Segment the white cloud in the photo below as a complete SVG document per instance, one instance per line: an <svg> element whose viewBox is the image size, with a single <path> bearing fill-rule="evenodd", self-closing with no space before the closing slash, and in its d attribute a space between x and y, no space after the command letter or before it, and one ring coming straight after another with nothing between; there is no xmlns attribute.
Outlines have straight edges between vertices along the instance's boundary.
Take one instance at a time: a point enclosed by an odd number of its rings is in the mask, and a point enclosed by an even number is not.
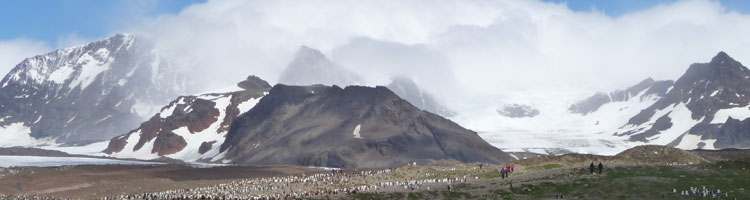
<svg viewBox="0 0 750 200"><path fill-rule="evenodd" d="M44 42L29 40L31 39L19 38L8 40L0 41L0 74L6 74L14 67L26 58L45 53L51 51L49 45Z"/></svg>
<svg viewBox="0 0 750 200"><path fill-rule="evenodd" d="M71 33L64 35L58 36L56 43L57 48L60 49L66 48L83 45L87 44L91 42L100 39L95 39L83 37L76 33Z"/></svg>
<svg viewBox="0 0 750 200"><path fill-rule="evenodd" d="M450 63L447 57L443 53L432 48L421 44L413 45L406 45L401 43L380 41L367 38L355 38L346 44L337 47L330 53L330 57L339 64L348 68L359 74L363 74L367 83L373 84L384 85L389 83L394 76L404 76L411 77L416 83L426 83L421 86L432 92L443 91L456 91L455 86L458 84L455 79L454 73L450 67Z"/></svg>
<svg viewBox="0 0 750 200"><path fill-rule="evenodd" d="M591 92L595 90L610 90L628 86L648 77L659 79L677 79L693 62L706 62L721 49L740 61L750 62L750 16L728 11L717 2L705 0L684 0L669 4L658 5L648 9L614 18L598 12L574 12L562 4L523 0L493 1L270 1L246 1L214 0L191 6L176 15L163 16L134 28L134 32L156 39L165 54L173 55L213 84L231 84L249 74L256 74L274 83L299 45L306 45L320 49L339 62L356 71L376 70L362 75L375 77L393 74L435 73L427 65L439 65L439 73L450 73L464 90L475 94L511 96L515 93L526 93L533 91L558 90L562 88ZM420 84L434 86L444 84L440 79L424 79ZM357 54L352 52L370 52L371 54ZM376 64L388 66L369 68Z"/></svg>

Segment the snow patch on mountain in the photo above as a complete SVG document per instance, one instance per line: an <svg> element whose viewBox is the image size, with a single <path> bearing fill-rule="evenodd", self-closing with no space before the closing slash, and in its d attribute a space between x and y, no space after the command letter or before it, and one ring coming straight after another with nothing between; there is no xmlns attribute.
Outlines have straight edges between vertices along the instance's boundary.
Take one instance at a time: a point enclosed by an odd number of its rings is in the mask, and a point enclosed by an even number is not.
<svg viewBox="0 0 750 200"><path fill-rule="evenodd" d="M360 134L360 132L361 124L358 124L355 128L353 132L354 138L360 138L360 139L362 138Z"/></svg>
<svg viewBox="0 0 750 200"><path fill-rule="evenodd" d="M710 150L715 149L714 146L715 141L716 143L716 139L712 139L702 140L700 135L695 135L687 133L683 135L678 145L674 146L681 149L686 149L690 150L695 149L708 149Z"/></svg>
<svg viewBox="0 0 750 200"><path fill-rule="evenodd" d="M135 147L139 140L142 135L141 129L132 134L121 136L122 137L127 137L126 144L124 150L111 155L111 156L119 158L130 158L147 160L154 159L160 157L156 154L152 153L151 148L155 140L151 140L149 141L139 149L136 150Z"/></svg>
<svg viewBox="0 0 750 200"><path fill-rule="evenodd" d="M78 60L75 64L81 66L80 70L81 70L80 74L70 83L69 87L72 88L78 87L80 85L82 90L86 88L97 78L100 73L110 70L110 65L114 60L114 58L110 57L107 49L103 48L96 51L94 55L90 53L83 54Z"/></svg>
<svg viewBox="0 0 750 200"><path fill-rule="evenodd" d="M207 159L216 156L219 152L219 144L212 145L211 150L202 154L198 151L204 142L222 143L226 135L226 131L224 130L219 131L222 120L218 120L202 131L198 132L190 132L186 126L181 127L173 131L177 135L182 137L187 142L187 146L178 152L174 154L167 155L167 157L192 162L201 159ZM221 110L218 119L224 119L226 115L226 107L230 104L231 96L218 97L207 95L199 97L200 98L210 100L216 103L215 108Z"/></svg>
<svg viewBox="0 0 750 200"><path fill-rule="evenodd" d="M72 76L70 75L76 71L71 67L68 65L66 65L51 73L48 79L53 82L57 84L64 84L65 80L69 79Z"/></svg>
<svg viewBox="0 0 750 200"><path fill-rule="evenodd" d="M746 106L748 107L737 107L725 109L718 110L715 115L714 113L714 117L711 122L711 123L716 124L722 124L726 122L728 118L739 119L741 120L750 117L750 106Z"/></svg>
<svg viewBox="0 0 750 200"><path fill-rule="evenodd" d="M240 113L244 113L248 111L254 107L260 100L262 98L252 98L248 100L239 104L238 108L240 111ZM267 95L269 93L267 92L263 92L263 96Z"/></svg>
<svg viewBox="0 0 750 200"><path fill-rule="evenodd" d="M49 138L36 139L30 135L31 131L30 127L26 126L22 123L12 123L5 126L0 126L0 133L2 133L2 140L0 140L0 147L14 147L18 146L25 147L31 147L45 145L54 145L55 143L53 139Z"/></svg>
<svg viewBox="0 0 750 200"><path fill-rule="evenodd" d="M701 122L703 118L696 120L691 118L692 112L688 109L684 103L679 104L675 105L670 109L659 110L654 116L648 124L653 124L657 120L657 116L668 116L671 120L672 126L666 130L660 131L659 135L652 136L647 138L651 144L656 144L665 145L675 140L682 135L690 130L694 126Z"/></svg>

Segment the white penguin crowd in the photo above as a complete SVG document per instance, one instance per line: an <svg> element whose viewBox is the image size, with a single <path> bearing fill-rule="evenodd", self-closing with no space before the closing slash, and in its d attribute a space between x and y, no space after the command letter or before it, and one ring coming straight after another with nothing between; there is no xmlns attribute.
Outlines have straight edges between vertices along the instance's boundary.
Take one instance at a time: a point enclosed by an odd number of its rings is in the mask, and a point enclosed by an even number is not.
<svg viewBox="0 0 750 200"><path fill-rule="evenodd" d="M335 195L348 195L363 192L384 192L398 190L430 190L430 186L437 187L441 185L450 189L449 184L470 181L466 176L459 178L430 178L436 174L425 173L409 178L395 178L389 175L400 168L392 168L383 170L370 170L346 172L339 170L333 170L332 172L307 175L290 176L242 180L213 186L181 190L173 190L151 193L135 194L104 198L106 200L114 199L127 200L187 199L211 199L230 200L237 199L270 200L311 198Z"/></svg>

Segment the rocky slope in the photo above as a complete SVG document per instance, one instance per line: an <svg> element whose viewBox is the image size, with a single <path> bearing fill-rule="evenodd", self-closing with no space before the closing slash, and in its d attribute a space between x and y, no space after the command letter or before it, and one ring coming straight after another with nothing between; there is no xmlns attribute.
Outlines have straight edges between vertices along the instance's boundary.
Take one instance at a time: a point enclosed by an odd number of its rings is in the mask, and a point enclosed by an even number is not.
<svg viewBox="0 0 750 200"><path fill-rule="evenodd" d="M147 121L142 123L139 127L123 135L113 138L104 152L114 157L127 158L150 159L165 157L187 161L209 161L219 153L218 147L223 143L228 130L237 116L251 109L271 88L267 82L255 76L249 76L247 79L237 84L241 89L240 91L224 93L214 93L195 96L181 96L162 108L160 112Z"/></svg>
<svg viewBox="0 0 750 200"><path fill-rule="evenodd" d="M343 89L336 86L330 87L321 85L307 86L288 86L279 84L273 87L270 91L253 109L237 118L232 125L221 148L221 153L217 158L239 164L268 165L288 164L310 166L347 167L367 168L374 167L389 167L414 162L423 163L447 159L452 159L464 162L479 162L498 163L512 159L509 155L490 145L475 133L437 115L422 111L400 98L385 87L372 87L350 86Z"/></svg>
<svg viewBox="0 0 750 200"><path fill-rule="evenodd" d="M128 35L119 34L110 38L75 47L63 49L26 59L15 67L0 82L0 137L4 141L1 146L24 146L54 143L80 143L105 140L130 129L159 108L151 105L162 105L184 91L186 87L184 77L175 68L165 61L154 51L151 42Z"/></svg>

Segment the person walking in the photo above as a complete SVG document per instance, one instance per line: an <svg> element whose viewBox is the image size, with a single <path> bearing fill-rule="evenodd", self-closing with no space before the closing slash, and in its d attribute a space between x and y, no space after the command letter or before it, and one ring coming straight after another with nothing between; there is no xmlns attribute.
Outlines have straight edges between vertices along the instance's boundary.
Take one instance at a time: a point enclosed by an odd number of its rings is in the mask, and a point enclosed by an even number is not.
<svg viewBox="0 0 750 200"><path fill-rule="evenodd" d="M511 163L511 168L510 166L511 172L514 172L514 165L515 164Z"/></svg>
<svg viewBox="0 0 750 200"><path fill-rule="evenodd" d="M599 174L602 174L603 168L603 164L600 162L598 166Z"/></svg>
<svg viewBox="0 0 750 200"><path fill-rule="evenodd" d="M593 176L594 172L595 166L593 162L592 161L589 167L590 168L590 172Z"/></svg>
<svg viewBox="0 0 750 200"><path fill-rule="evenodd" d="M505 170L506 170L506 174L509 175L510 173L510 166L508 165L506 165Z"/></svg>
<svg viewBox="0 0 750 200"><path fill-rule="evenodd" d="M480 162L479 164L480 170L483 168L483 163Z"/></svg>
<svg viewBox="0 0 750 200"><path fill-rule="evenodd" d="M502 179L505 179L506 173L505 168L501 168L500 172L501 174Z"/></svg>

